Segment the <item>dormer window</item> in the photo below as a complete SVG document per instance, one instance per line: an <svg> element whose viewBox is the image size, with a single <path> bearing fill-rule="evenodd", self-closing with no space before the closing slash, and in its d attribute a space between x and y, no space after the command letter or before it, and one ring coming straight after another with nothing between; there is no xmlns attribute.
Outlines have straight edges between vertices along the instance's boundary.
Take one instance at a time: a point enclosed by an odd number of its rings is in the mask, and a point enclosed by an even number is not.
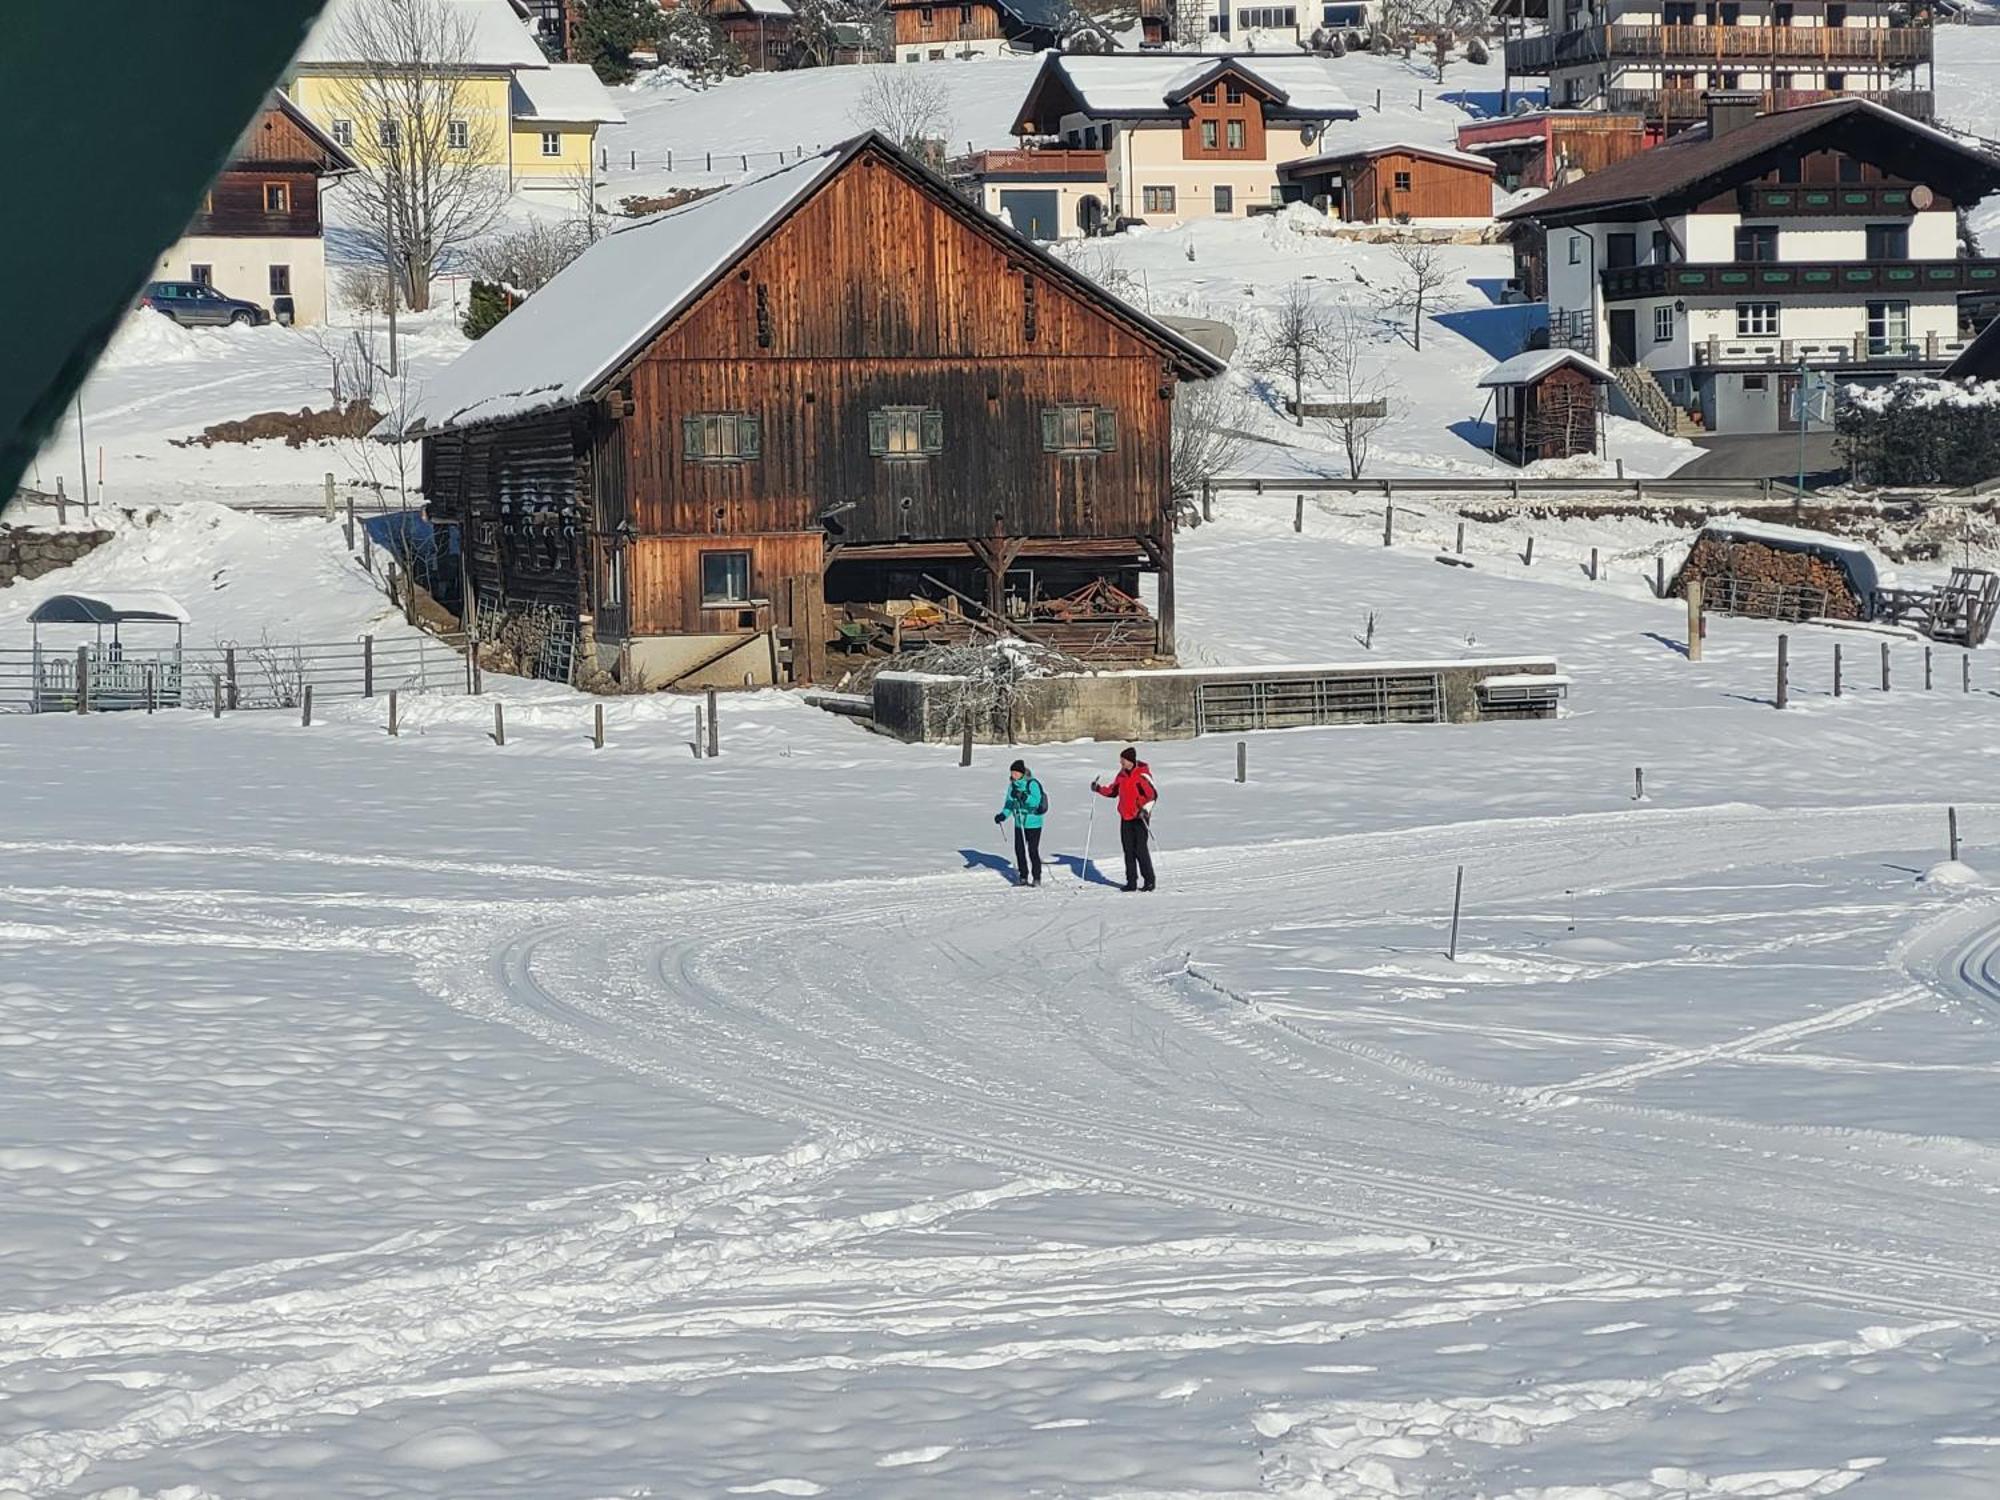
<svg viewBox="0 0 2000 1500"><path fill-rule="evenodd" d="M1228 84L1225 90L1225 102L1231 105L1238 105L1242 103L1244 96L1242 88L1235 84Z"/></svg>
<svg viewBox="0 0 2000 1500"><path fill-rule="evenodd" d="M1211 105L1215 103L1217 97L1215 88L1212 86L1201 91L1198 96L1199 103Z"/></svg>

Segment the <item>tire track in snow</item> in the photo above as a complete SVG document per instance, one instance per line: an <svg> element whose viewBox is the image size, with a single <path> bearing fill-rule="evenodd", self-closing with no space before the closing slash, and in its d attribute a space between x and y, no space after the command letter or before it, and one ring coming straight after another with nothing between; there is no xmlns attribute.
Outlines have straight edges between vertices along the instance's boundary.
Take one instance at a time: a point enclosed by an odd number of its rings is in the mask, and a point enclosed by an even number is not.
<svg viewBox="0 0 2000 1500"><path fill-rule="evenodd" d="M600 1056L714 1092L735 1103L808 1119L836 1119L956 1147L976 1157L1055 1170L1174 1198L1319 1223L1355 1223L1669 1274L1740 1277L1815 1300L1984 1323L2000 1317L1991 1296L1959 1301L1969 1289L1989 1294L2000 1270L1828 1243L1823 1214L1764 1235L1669 1219L1694 1207L1677 1203L1655 1219L1340 1161L1309 1134L1273 1149L1234 1139L1219 1151L1213 1133L1136 1123L1104 1109L1059 1108L1024 1079L1006 1093L976 1081L1006 1056L985 1045L930 1072L863 1047L862 1030L803 1032L806 1018L843 1020L843 989L823 972L824 950L795 954L816 928L872 916L844 907L836 914L776 921L766 908L749 920L709 926L700 940L657 944L652 984L631 989L621 1014L614 998L579 1007L553 994L536 971L541 946L574 939L570 924L515 935L498 949L506 980L493 1005L524 1007ZM1819 814L1737 809L1674 818L1707 824L1709 846L1759 848L1757 859L1824 856L1898 846L1911 809L1889 808ZM1260 877L1245 866L1270 867L1267 851L1203 851L1179 856L1184 873L1295 892L1311 875L1354 874L1359 855L1382 839L1357 837L1301 846L1282 873ZM1490 824L1431 831L1406 843L1457 845L1453 857L1505 860L1517 878L1536 875L1521 825ZM756 993L740 993L712 974L726 948L754 941L763 965L788 952L799 970L795 993L759 974ZM1528 821L1594 837L1616 854L1642 848L1658 813ZM909 910L969 941L955 917L966 901L918 888L903 897ZM819 1056L811 1072L841 1074L847 1087L836 1090L788 1082L807 1042L832 1049L840 1068ZM899 955L880 955L844 980L877 1002ZM1434 867L1443 849L1374 859L1376 877ZM1310 1197L1242 1185L1248 1167L1275 1181L1308 1177L1323 1189ZM1614 1116L1590 1126L1602 1160L1624 1134ZM1657 878L1671 862L1650 851L1622 883ZM1573 882L1574 854L1539 872L1557 890ZM1336 1185L1376 1196L1367 1206L1344 1206L1323 1190ZM716 1027L717 1016L762 1018L762 1034ZM675 1036L671 1021L692 1018L703 1045ZM1687 848L1677 863L1713 869L1716 857ZM1428 1205L1430 1213L1386 1210L1381 1201ZM704 1066L690 1070L667 1059L699 1052ZM1055 1150L1046 1141L1072 1138L1095 1149ZM1693 1152L1710 1121L1677 1144ZM799 1001L790 1012L771 1009L781 993ZM1197 1166L1204 1172L1164 1170L1160 1162ZM857 1072L874 1087L853 1089Z"/></svg>

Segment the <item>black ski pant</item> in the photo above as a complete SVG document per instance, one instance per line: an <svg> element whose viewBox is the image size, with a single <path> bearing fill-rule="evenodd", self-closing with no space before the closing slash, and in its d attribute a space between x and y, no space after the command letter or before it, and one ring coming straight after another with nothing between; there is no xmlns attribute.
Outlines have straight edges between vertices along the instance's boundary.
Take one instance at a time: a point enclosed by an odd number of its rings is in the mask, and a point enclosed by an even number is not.
<svg viewBox="0 0 2000 1500"><path fill-rule="evenodd" d="M1125 884L1128 889L1141 884L1149 889L1155 886L1155 875L1149 848L1149 827L1143 816L1121 820L1120 834L1125 868Z"/></svg>
<svg viewBox="0 0 2000 1500"><path fill-rule="evenodd" d="M1020 882L1026 884L1032 879L1038 883L1042 875L1042 865L1039 847L1042 833L1042 828L1024 828L1018 822L1015 826L1015 853Z"/></svg>

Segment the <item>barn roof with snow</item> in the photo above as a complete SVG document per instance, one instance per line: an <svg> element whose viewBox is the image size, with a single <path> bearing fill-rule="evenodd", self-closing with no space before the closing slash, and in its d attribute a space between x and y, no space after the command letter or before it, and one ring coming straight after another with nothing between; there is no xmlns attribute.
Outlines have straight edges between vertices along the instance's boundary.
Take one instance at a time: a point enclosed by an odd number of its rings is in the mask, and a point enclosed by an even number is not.
<svg viewBox="0 0 2000 1500"><path fill-rule="evenodd" d="M1544 349L1525 351L1499 363L1483 375L1476 384L1481 388L1512 387L1532 384L1558 369L1567 366L1579 369L1600 382L1611 383L1615 378L1610 370L1589 356L1571 349Z"/></svg>
<svg viewBox="0 0 2000 1500"><path fill-rule="evenodd" d="M872 132L607 234L431 380L402 413L377 426L376 437L407 439L594 400L675 319L865 149L882 152L914 184L979 232L1005 240L1008 250L1149 340L1189 379L1219 374L1223 363L1192 341L1112 295L1095 282L967 202L880 136Z"/></svg>

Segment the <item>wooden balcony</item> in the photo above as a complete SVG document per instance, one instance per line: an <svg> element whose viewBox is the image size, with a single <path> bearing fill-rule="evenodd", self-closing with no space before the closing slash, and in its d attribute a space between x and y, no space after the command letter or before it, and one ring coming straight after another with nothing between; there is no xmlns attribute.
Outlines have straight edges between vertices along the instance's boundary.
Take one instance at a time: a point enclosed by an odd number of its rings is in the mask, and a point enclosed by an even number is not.
<svg viewBox="0 0 2000 1500"><path fill-rule="evenodd" d="M2000 259L1963 259L1932 261L1909 261L1669 263L1604 269L1599 275L1606 302L1665 297L1702 297L1869 296L2000 291Z"/></svg>
<svg viewBox="0 0 2000 1500"><path fill-rule="evenodd" d="M1746 216L1763 217L1806 215L1864 215L1874 217L1911 215L1920 207L1913 199L1913 184L1862 183L1823 184L1747 185L1737 189L1738 210Z"/></svg>
<svg viewBox="0 0 2000 1500"><path fill-rule="evenodd" d="M1850 337L1801 340L1711 337L1693 342L1695 365L1710 368L1761 369L1797 369L1802 363L1812 367L1861 368L1879 366L1930 366L1947 364L1972 341L1969 335L1942 337L1934 333L1911 339L1872 339L1863 331Z"/></svg>
<svg viewBox="0 0 2000 1500"><path fill-rule="evenodd" d="M1536 37L1512 39L1506 43L1506 68L1510 74L1542 74L1564 67L1621 59L1645 60L1688 66L1726 61L1804 66L1907 68L1933 59L1933 36L1929 27L1833 27L1617 24L1593 26Z"/></svg>
<svg viewBox="0 0 2000 1500"><path fill-rule="evenodd" d="M1768 113L1834 98L1856 98L1873 102L1917 120L1928 121L1933 117L1933 94L1923 90L1768 90L1758 93L1758 112ZM1705 91L1698 88L1613 88L1606 90L1606 105L1610 110L1639 114L1649 121L1681 122L1705 119L1707 109Z"/></svg>
<svg viewBox="0 0 2000 1500"><path fill-rule="evenodd" d="M1103 182L1107 173L1107 152L1102 149L1023 147L980 151L954 160L950 165L952 176L1049 178L1060 177Z"/></svg>

